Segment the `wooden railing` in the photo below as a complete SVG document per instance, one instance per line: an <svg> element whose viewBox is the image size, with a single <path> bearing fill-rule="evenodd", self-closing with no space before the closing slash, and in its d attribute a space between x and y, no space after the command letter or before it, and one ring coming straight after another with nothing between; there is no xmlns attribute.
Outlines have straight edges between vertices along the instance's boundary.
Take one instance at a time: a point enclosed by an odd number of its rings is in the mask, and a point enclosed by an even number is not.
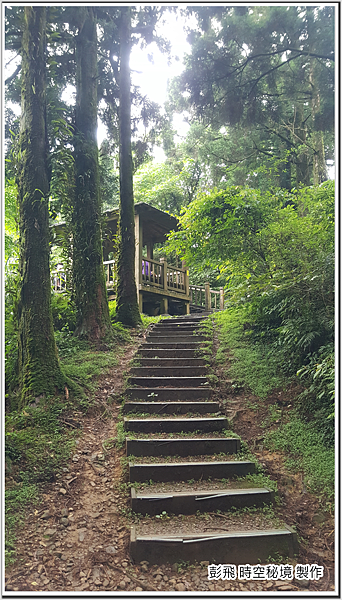
<svg viewBox="0 0 342 600"><path fill-rule="evenodd" d="M151 260L144 259L142 261L142 275L141 279L142 283L147 285L156 286L163 289L163 280L164 282L163 273L164 269L162 263Z"/></svg>
<svg viewBox="0 0 342 600"><path fill-rule="evenodd" d="M188 285L188 275L186 269L181 269L168 264L164 258L159 262L142 258L141 283L145 286L149 286L164 290L169 293L175 291L189 297L190 295L190 304L202 307L207 311L224 309L224 292L222 287L218 290L210 289L210 284L207 282L204 286ZM65 292L67 288L67 277L65 272L62 268L51 272L51 279L53 291L57 293ZM116 285L116 279L115 260L112 260L103 262L107 289L113 289Z"/></svg>
<svg viewBox="0 0 342 600"><path fill-rule="evenodd" d="M53 291L57 293L61 293L66 291L67 289L67 276L64 270L62 269L59 269L51 271L51 282Z"/></svg>
<svg viewBox="0 0 342 600"><path fill-rule="evenodd" d="M189 285L190 299L190 304L202 307L207 311L212 310L224 310L224 291L222 286L220 290L216 290L210 289L210 285L207 281L204 286Z"/></svg>
<svg viewBox="0 0 342 600"><path fill-rule="evenodd" d="M67 289L67 276L65 270L62 268L51 271L51 282L53 291L57 293L64 293ZM113 289L116 285L116 278L115 263L114 259L109 261L103 261L105 275L106 285L107 289Z"/></svg>
<svg viewBox="0 0 342 600"><path fill-rule="evenodd" d="M167 288L179 291L185 293L186 289L186 285L185 280L186 274L185 270L179 269L168 264L166 270L167 276L166 274L167 280Z"/></svg>
<svg viewBox="0 0 342 600"><path fill-rule="evenodd" d="M103 263L105 272L106 286L106 287L111 289L112 288L116 286L116 277L115 264L115 260L112 260L108 261L104 261Z"/></svg>
<svg viewBox="0 0 342 600"><path fill-rule="evenodd" d="M186 294L186 282L187 274L186 269L181 269L168 264L165 259L160 259L160 262L155 261L143 258L142 261L142 269L141 284L156 287L169 291L175 291Z"/></svg>

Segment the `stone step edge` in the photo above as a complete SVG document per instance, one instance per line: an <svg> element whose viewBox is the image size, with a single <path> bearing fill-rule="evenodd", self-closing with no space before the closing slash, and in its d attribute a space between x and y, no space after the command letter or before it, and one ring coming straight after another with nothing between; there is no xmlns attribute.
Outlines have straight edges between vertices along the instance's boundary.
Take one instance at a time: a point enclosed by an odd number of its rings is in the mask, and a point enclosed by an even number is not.
<svg viewBox="0 0 342 600"><path fill-rule="evenodd" d="M163 438L134 438L126 437L126 455L131 456L149 458L159 458L167 456L178 456L184 458L188 458L192 456L210 456L223 453L227 455L233 455L239 453L241 446L241 442L239 438L231 437L209 437L205 438L201 437L187 437L167 439Z"/></svg>
<svg viewBox="0 0 342 600"><path fill-rule="evenodd" d="M133 384L135 380L139 380L143 384L149 381L153 380L156 384L169 383L175 382L175 380L179 381L180 388L182 387L182 383L194 383L198 380L199 386L192 386L194 387L198 387L206 385L209 385L206 376L184 376L186 377L178 376L170 377L148 376L150 377L138 376L133 375L128 378L128 383ZM167 386L160 386L163 387L169 387ZM160 387L157 384L156 387ZM192 387L190 386L184 386L187 387ZM144 385L139 386L144 387ZM150 386L145 386L146 387Z"/></svg>
<svg viewBox="0 0 342 600"><path fill-rule="evenodd" d="M180 497L192 496L196 497L205 498L214 496L231 495L243 495L247 493L255 494L258 493L275 493L271 488L264 487L262 488L230 488L220 489L204 490L202 491L198 490L191 492L190 491L178 492L153 493L149 494L142 492L137 492L135 488L131 487L131 498L138 499L156 499L156 500L173 497L175 496Z"/></svg>
<svg viewBox="0 0 342 600"><path fill-rule="evenodd" d="M145 418L130 418L124 417L123 425L126 431L151 433L154 431L163 431L163 427L165 433L175 433L183 430L186 431L202 431L207 432L228 429L229 424L226 417L200 417L186 418L175 417L169 418L165 417L161 417L153 419L147 417Z"/></svg>
<svg viewBox="0 0 342 600"><path fill-rule="evenodd" d="M157 515L164 511L170 515L175 514L177 515L182 514L193 515L199 512L210 512L218 510L221 512L230 512L234 507L237 509L254 507L261 508L274 502L275 493L267 488L229 489L223 488L220 490L203 490L179 492L161 493L154 493L138 492L133 488L131 488L131 508L133 512L153 516Z"/></svg>
<svg viewBox="0 0 342 600"><path fill-rule="evenodd" d="M147 560L153 564L161 564L178 562L183 559L191 563L206 560L214 564L252 564L265 563L271 557L276 557L279 551L284 556L294 557L298 552L298 542L296 534L293 529L286 525L281 529L257 530L226 532L219 531L205 534L199 534L157 535L145 536L137 534L137 528L135 524L131 529L130 544L130 554L133 561L138 562L142 560Z"/></svg>
<svg viewBox="0 0 342 600"><path fill-rule="evenodd" d="M170 401L159 402L155 401L148 402L140 401L128 401L124 403L122 411L125 414L137 412L146 412L150 414L173 414L172 411L174 411L174 414L181 412L185 414L188 412L199 413L214 413L221 412L220 410L219 403L215 402L207 401L200 402Z"/></svg>
<svg viewBox="0 0 342 600"><path fill-rule="evenodd" d="M251 461L241 461L237 460L231 461L209 461L203 462L189 462L183 461L179 462L159 463L154 462L148 463L128 463L129 471L129 482L135 481L139 483L151 480L155 482L188 481L191 479L197 480L208 479L227 479L244 476L256 472L256 464Z"/></svg>
<svg viewBox="0 0 342 600"><path fill-rule="evenodd" d="M128 396L133 395L138 392L140 393L145 392L149 398L157 397L159 393L166 393L174 395L179 394L183 396L189 394L196 394L199 392L204 393L209 396L213 393L213 389L208 386L203 386L196 388L198 387L176 388L177 387L169 388L162 387L162 388L154 387L156 388L146 387L132 387L126 389L126 395Z"/></svg>
<svg viewBox="0 0 342 600"><path fill-rule="evenodd" d="M147 417L145 418L132 418L124 417L124 422L132 421L140 423L143 422L157 422L159 421L163 423L174 422L179 422L184 423L188 422L192 423L201 422L211 423L217 421L227 423L228 421L227 417L223 416L213 417L203 417L198 417L182 418L178 417L168 418L167 417L158 419L151 419Z"/></svg>

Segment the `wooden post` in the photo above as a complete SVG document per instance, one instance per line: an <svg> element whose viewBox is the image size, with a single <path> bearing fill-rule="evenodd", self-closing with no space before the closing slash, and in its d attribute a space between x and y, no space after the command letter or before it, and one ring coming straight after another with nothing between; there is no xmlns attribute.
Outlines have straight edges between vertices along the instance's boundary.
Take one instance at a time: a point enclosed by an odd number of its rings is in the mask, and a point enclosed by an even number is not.
<svg viewBox="0 0 342 600"><path fill-rule="evenodd" d="M148 261L153 260L153 243L149 242L146 245L146 249L147 259Z"/></svg>
<svg viewBox="0 0 342 600"><path fill-rule="evenodd" d="M167 297L163 297L160 302L160 308L161 314L168 314L168 299Z"/></svg>
<svg viewBox="0 0 342 600"><path fill-rule="evenodd" d="M163 288L166 292L167 290L167 262L165 258L160 258L160 262L162 265L162 274ZM166 296L164 297L163 297L160 304L161 308L161 314L168 314L168 297Z"/></svg>
<svg viewBox="0 0 342 600"><path fill-rule="evenodd" d="M220 310L224 310L224 288L222 287L220 287Z"/></svg>
<svg viewBox="0 0 342 600"><path fill-rule="evenodd" d="M210 284L211 283L207 282L205 284L205 311L208 312L209 312L211 308L210 303Z"/></svg>
<svg viewBox="0 0 342 600"><path fill-rule="evenodd" d="M188 298L189 294L189 272L187 269L186 265L186 261L182 261L182 268L184 271L184 282L185 294ZM185 313L188 314L190 313Z"/></svg>
<svg viewBox="0 0 342 600"><path fill-rule="evenodd" d="M167 291L167 262L165 258L160 258L160 262L162 265L162 275L163 285L163 289Z"/></svg>

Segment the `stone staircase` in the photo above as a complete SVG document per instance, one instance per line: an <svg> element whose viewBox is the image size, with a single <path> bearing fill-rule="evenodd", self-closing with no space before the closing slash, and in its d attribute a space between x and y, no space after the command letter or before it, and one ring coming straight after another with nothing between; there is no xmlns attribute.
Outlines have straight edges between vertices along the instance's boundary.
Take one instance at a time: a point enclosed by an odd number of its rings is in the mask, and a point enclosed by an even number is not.
<svg viewBox="0 0 342 600"><path fill-rule="evenodd" d="M255 473L255 462L239 459L240 439L225 435L229 425L226 417L221 414L219 404L211 400L212 392L207 377L207 368L199 350L206 337L197 329L206 316L189 315L161 321L155 325L135 357L140 366L131 367L127 399L123 407L125 428L128 434L126 440L126 454L129 459L129 480L137 485L131 488L131 507L134 512L146 515L141 525L132 527L130 545L131 558L135 562L146 560L153 564L208 561L217 564L256 564L273 556L293 557L297 550L297 535L287 526L277 527L261 518L256 526L251 521L252 517L239 514L238 521L221 520L218 526L203 528L203 513L224 512L251 507L262 507L273 502L274 494L269 488L255 488L236 482L236 478ZM178 518L167 518L172 514Z"/></svg>

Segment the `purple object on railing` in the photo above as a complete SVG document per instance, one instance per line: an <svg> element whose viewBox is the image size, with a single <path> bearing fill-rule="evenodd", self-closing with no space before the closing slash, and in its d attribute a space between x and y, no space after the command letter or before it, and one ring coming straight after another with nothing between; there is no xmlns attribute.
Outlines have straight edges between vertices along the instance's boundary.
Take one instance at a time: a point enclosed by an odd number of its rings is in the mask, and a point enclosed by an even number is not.
<svg viewBox="0 0 342 600"><path fill-rule="evenodd" d="M148 277L149 273L149 265L148 261L142 260L142 275L144 275Z"/></svg>

